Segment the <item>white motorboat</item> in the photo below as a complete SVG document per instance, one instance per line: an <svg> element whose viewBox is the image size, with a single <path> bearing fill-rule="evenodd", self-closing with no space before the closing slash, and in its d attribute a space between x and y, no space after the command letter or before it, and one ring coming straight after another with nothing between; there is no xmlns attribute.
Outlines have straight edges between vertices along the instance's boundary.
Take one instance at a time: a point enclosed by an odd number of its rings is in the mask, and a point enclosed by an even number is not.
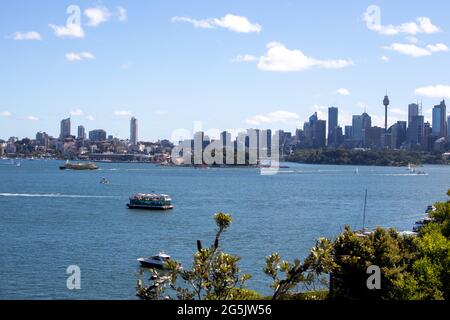
<svg viewBox="0 0 450 320"><path fill-rule="evenodd" d="M142 258L138 258L137 260L141 265L142 267L163 269L164 267L165 262L169 261L171 258L170 256L162 252L161 251L158 255L150 256L152 257Z"/></svg>

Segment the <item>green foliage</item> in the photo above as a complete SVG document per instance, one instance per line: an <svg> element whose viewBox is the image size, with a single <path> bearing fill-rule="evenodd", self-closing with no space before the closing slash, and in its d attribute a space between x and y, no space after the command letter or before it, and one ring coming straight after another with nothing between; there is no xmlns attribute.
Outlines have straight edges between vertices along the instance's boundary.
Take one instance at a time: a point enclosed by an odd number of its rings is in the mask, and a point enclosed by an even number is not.
<svg viewBox="0 0 450 320"><path fill-rule="evenodd" d="M427 299L448 299L450 287L450 242L448 228L450 220L449 209L450 202L435 203L435 210L429 213L432 222L420 229L418 237L401 236L394 230L377 229L367 237L351 231L347 226L342 235L338 237L334 243L333 258L335 265L333 272L333 290L330 294L331 298L374 299L402 299L406 300ZM365 282L367 278L366 270L369 265L378 265L381 269L381 290L368 290Z"/></svg>
<svg viewBox="0 0 450 320"><path fill-rule="evenodd" d="M393 166L406 166L409 164L449 164L448 160L443 159L440 153L430 153L414 151L396 150L371 150L349 149L328 149L302 149L296 150L294 154L287 157L286 161L314 164L358 165Z"/></svg>
<svg viewBox="0 0 450 320"><path fill-rule="evenodd" d="M245 284L250 278L249 274L241 274L237 264L241 258L222 251L219 244L221 234L231 225L232 219L229 214L219 213L214 216L217 227L216 239L210 247L203 248L200 241L198 243L198 249L193 256L193 264L191 269L185 270L181 267L181 264L175 261L169 261L166 265L167 273L164 274L152 269L151 285L145 286L142 280L138 280L137 296L143 299L172 299L176 298L184 300L190 300L194 299L203 300L223 300L242 299L251 297L255 298L257 294L244 288Z"/></svg>
<svg viewBox="0 0 450 320"><path fill-rule="evenodd" d="M317 300L324 299L376 299L429 300L450 299L450 201L434 204L434 210L428 212L432 222L421 228L417 236L403 236L393 229L377 229L369 234L363 234L352 231L347 225L341 235L334 241L323 238L319 239L303 262L296 260L292 262L282 260L280 254L274 253L267 257L263 272L272 279L273 299ZM204 249L198 240L198 249L193 256L193 266L185 271L177 261L170 261L166 264L167 272L152 270L151 283L147 285L139 278L137 294L141 299L177 299L190 300L194 299L225 300L265 299L262 295L245 287L250 275L241 273L238 267L239 257L223 252L220 247L220 238L223 232L230 227L232 220L230 214L218 213L214 217L217 228L216 236L212 245ZM379 266L381 270L381 290L368 290L366 282L368 277L367 268L373 265ZM296 292L295 289L302 285L306 288L317 283L324 285L327 276L331 277L330 291L318 290L310 290L306 292ZM450 189L446 194L450 196Z"/></svg>

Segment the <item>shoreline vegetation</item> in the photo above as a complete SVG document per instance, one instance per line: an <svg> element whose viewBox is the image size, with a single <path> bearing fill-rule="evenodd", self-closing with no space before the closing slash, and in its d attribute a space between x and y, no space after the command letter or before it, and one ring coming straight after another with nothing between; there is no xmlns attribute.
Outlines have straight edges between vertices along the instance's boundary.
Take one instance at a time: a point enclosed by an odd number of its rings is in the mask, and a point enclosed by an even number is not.
<svg viewBox="0 0 450 320"><path fill-rule="evenodd" d="M310 164L343 165L374 166L403 167L410 165L437 164L442 165L446 165L450 164L450 159L443 157L442 153L435 153L416 151L392 150L375 150L353 149L305 149L296 151L291 155L287 156L284 161L288 162Z"/></svg>
<svg viewBox="0 0 450 320"><path fill-rule="evenodd" d="M216 235L210 246L203 246L202 241L197 240L197 249L193 254L192 267L184 268L175 260L167 260L164 272L153 269L148 269L151 275L150 280L143 280L146 269L141 269L137 283L136 294L142 300L369 300L446 300L450 298L450 199L446 201L435 203L428 211L427 223L415 232L406 234L393 228L355 231L346 226L344 231L333 240L320 237L305 259L291 262L283 260L280 254L275 252L266 257L265 266L262 271L271 281L272 296L264 295L247 287L246 282L251 278L251 274L243 273L238 266L241 257L223 251L221 244L223 235L232 224L232 216L225 213L215 213ZM450 189L446 194L450 198ZM379 270L374 272L368 270Z"/></svg>

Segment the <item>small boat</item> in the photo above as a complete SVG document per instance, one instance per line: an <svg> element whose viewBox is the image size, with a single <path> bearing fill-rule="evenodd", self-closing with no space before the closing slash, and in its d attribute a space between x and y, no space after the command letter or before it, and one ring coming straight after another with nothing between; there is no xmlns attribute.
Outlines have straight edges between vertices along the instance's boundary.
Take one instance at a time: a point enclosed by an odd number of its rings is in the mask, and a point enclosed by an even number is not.
<svg viewBox="0 0 450 320"><path fill-rule="evenodd" d="M172 199L168 195L162 194L136 194L129 198L129 202L127 205L129 209L135 209L158 210L168 210L173 209L173 205L171 203Z"/></svg>
<svg viewBox="0 0 450 320"><path fill-rule="evenodd" d="M427 218L422 219L415 222L415 224L413 228L413 232L419 232L421 228L428 224L429 223L433 221L432 218L427 217Z"/></svg>
<svg viewBox="0 0 450 320"><path fill-rule="evenodd" d="M72 163L66 162L64 166L60 166L60 169L63 170L96 170L99 168L93 163Z"/></svg>
<svg viewBox="0 0 450 320"><path fill-rule="evenodd" d="M144 258L138 258L137 260L141 265L142 267L163 269L164 267L165 262L170 261L171 257L163 252L161 252L158 254L150 257Z"/></svg>
<svg viewBox="0 0 450 320"><path fill-rule="evenodd" d="M100 184L110 184L110 181L108 179L104 178L103 177L100 181Z"/></svg>

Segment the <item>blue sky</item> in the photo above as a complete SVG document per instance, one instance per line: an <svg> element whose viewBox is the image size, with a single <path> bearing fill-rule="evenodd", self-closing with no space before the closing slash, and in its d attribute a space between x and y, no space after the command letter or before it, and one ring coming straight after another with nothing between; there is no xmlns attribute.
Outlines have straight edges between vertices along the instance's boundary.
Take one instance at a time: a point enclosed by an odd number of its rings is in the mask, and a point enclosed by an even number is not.
<svg viewBox="0 0 450 320"><path fill-rule="evenodd" d="M82 124L88 130L103 128L110 134L124 138L129 137L129 118L133 115L139 119L140 139L147 140L170 138L175 129L194 130L194 121L202 121L202 129L234 129L254 127L295 130L315 111L319 111L319 117L326 119L326 107L333 105L340 109L340 125L348 124L352 114L360 114L365 110L372 115L375 124L382 125L382 99L387 88L391 101L390 122L406 119L407 104L422 99L424 116L431 121L430 109L444 97L450 97L450 20L448 16L450 5L447 1L339 1L193 1L35 1L18 0L1 2L0 18L0 138L33 136L39 130L58 136L60 119L71 115L74 134L77 125ZM66 9L70 4L80 7L82 37L60 36L55 31L56 26L65 27L68 16ZM371 4L380 8L380 20L371 20L363 15Z"/></svg>

